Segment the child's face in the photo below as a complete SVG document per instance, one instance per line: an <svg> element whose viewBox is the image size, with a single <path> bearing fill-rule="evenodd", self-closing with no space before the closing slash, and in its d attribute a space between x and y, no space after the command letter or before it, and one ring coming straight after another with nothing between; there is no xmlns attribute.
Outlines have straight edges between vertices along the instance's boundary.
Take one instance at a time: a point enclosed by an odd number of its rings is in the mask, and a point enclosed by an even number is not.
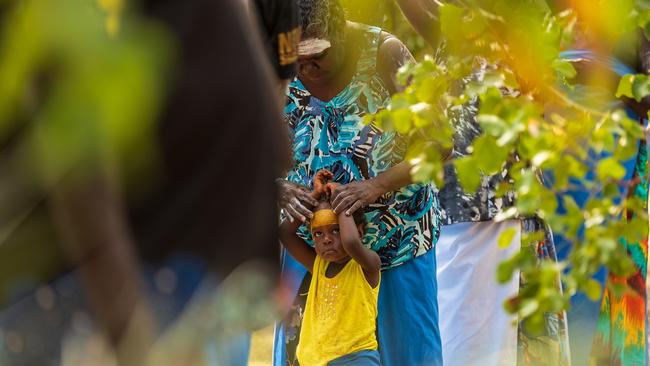
<svg viewBox="0 0 650 366"><path fill-rule="evenodd" d="M335 224L312 228L312 235L314 242L315 250L318 255L324 259L330 262L340 263L349 260L349 256L345 251L342 245L338 224Z"/></svg>

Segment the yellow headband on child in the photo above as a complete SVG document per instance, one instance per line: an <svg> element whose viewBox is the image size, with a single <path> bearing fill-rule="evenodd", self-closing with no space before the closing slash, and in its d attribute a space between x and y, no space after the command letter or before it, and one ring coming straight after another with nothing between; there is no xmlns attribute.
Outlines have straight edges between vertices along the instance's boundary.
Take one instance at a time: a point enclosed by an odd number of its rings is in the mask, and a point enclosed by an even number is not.
<svg viewBox="0 0 650 366"><path fill-rule="evenodd" d="M311 229L315 228L320 227L331 225L338 224L337 214L331 209L322 209L314 212L313 217L311 221Z"/></svg>

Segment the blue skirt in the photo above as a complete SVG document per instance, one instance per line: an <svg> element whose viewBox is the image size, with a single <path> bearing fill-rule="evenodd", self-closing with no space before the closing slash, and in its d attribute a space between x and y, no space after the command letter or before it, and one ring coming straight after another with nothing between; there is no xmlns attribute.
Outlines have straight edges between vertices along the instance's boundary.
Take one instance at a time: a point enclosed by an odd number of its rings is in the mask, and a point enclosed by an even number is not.
<svg viewBox="0 0 650 366"><path fill-rule="evenodd" d="M376 350L365 350L357 352L344 356L343 356L329 362L327 366L381 366L379 354Z"/></svg>

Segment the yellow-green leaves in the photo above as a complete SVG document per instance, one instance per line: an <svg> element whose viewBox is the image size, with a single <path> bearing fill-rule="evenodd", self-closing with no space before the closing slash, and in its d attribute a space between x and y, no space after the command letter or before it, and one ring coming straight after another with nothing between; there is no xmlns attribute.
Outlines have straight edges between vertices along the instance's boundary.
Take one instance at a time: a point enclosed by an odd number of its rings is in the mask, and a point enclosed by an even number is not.
<svg viewBox="0 0 650 366"><path fill-rule="evenodd" d="M621 104L615 105L616 98L626 97L639 101L650 94L650 79L643 75L628 75L622 78L615 92L601 74L581 74L590 71L560 57L560 44L574 38L576 15L594 7L586 2L579 2L589 8L562 13L559 17L550 15L542 2L499 0L477 0L458 5L445 4L440 7L440 29L448 51L440 63L430 56L419 63L403 67L399 76L404 83L410 82L403 92L395 96L389 111L377 113L376 121L384 127L408 134L411 139L409 159L413 165L411 173L416 181L443 182L444 147L450 147L453 126L457 137L476 118L481 130L466 151L455 151L454 165L460 184L467 194L476 192L491 175L507 175L494 193L497 197L516 192L515 207L504 207L494 219L503 220L537 215L573 244L569 259L559 263L536 260L538 242L546 240L543 232L522 236L522 250L496 269L499 282L508 282L519 270L527 285L507 303L505 308L525 319L527 329L538 330L544 326L544 314L565 309L572 294L581 291L596 300L603 291L590 277L605 264L615 274L629 273L631 262L623 247L625 241L635 242L647 237L647 213L641 203L627 197L626 166L637 154L640 140L645 136L642 124L628 117ZM632 0L627 0L620 6L613 0L606 0L603 8L593 11L596 31L606 36L605 43L620 38L621 27L647 27L650 20L650 5L632 10ZM509 229L497 240L500 247L506 247L516 235ZM574 99L573 92L590 91L584 99ZM630 219L624 224L620 219L623 214ZM558 291L562 280L566 293ZM466 112L479 107L478 113ZM578 205L573 195L580 198Z"/></svg>
<svg viewBox="0 0 650 366"><path fill-rule="evenodd" d="M511 245L512 242L514 238L518 231L517 229L513 228L508 228L502 232L498 239L498 244L499 248L504 249Z"/></svg>
<svg viewBox="0 0 650 366"><path fill-rule="evenodd" d="M616 97L624 96L635 99L638 102L642 100L645 96L650 95L650 79L645 75L639 74L637 75L631 74L622 77L619 83L616 93Z"/></svg>
<svg viewBox="0 0 650 366"><path fill-rule="evenodd" d="M564 78L571 79L575 77L577 73L572 63L565 60L559 59L553 60L552 66L555 71Z"/></svg>
<svg viewBox="0 0 650 366"><path fill-rule="evenodd" d="M171 56L170 41L161 28L133 17L118 38L107 37L104 27L104 15L98 6L89 8L85 0L62 0L54 2L43 0L21 1L21 11L8 12L2 22L2 36L5 42L0 42L0 125L0 140L10 133L16 121L30 121L25 127L23 137L25 166L35 169L45 184L52 184L74 166L90 169L107 163L120 171L118 175L129 182L145 183L143 176L155 163L153 136L155 116L165 91L164 81ZM108 11L119 12L123 1L106 0L101 3Z"/></svg>
<svg viewBox="0 0 650 366"><path fill-rule="evenodd" d="M606 181L609 179L614 179L618 180L623 178L625 175L625 169L614 157L609 157L604 159L599 162L596 171L598 176L602 181Z"/></svg>

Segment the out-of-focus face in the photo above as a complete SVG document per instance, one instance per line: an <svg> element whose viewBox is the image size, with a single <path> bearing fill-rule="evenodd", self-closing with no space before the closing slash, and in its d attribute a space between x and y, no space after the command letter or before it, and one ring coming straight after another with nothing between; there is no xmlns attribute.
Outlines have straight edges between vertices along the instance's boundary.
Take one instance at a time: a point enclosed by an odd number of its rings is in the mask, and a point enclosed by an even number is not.
<svg viewBox="0 0 650 366"><path fill-rule="evenodd" d="M311 229L316 253L324 259L330 262L340 263L345 262L350 258L343 248L338 224L334 224L330 225L322 226Z"/></svg>
<svg viewBox="0 0 650 366"><path fill-rule="evenodd" d="M299 45L298 66L298 71L299 77L303 80L307 80L316 83L332 79L339 70L343 62L343 52L340 45L333 45L328 40L313 38L302 40Z"/></svg>

